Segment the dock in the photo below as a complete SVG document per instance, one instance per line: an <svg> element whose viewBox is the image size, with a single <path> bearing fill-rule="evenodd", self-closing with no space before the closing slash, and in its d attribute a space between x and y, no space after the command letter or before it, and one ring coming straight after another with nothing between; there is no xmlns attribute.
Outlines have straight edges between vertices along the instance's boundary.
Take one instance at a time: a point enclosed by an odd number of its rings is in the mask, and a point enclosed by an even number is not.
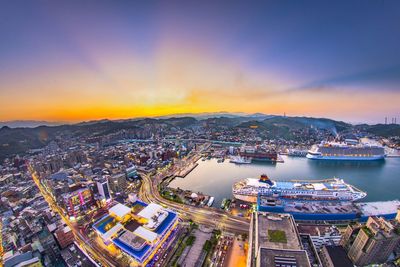
<svg viewBox="0 0 400 267"><path fill-rule="evenodd" d="M258 210L267 212L286 213L292 214L295 219L301 221L355 221L364 222L371 216L383 217L389 220L394 219L400 210L400 201L396 200L371 202L357 202L343 201L339 202L331 201L302 201L275 199L265 196L259 196L258 201Z"/></svg>
<svg viewBox="0 0 400 267"><path fill-rule="evenodd" d="M190 164L190 165L176 173L175 177L185 178L188 174L192 172L199 164L197 162Z"/></svg>

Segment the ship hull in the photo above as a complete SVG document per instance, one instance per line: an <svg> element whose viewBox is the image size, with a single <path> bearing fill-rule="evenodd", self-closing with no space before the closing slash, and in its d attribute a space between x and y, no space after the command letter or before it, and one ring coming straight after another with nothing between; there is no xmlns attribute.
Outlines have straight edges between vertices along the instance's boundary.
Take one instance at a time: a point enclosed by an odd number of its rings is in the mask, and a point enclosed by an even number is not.
<svg viewBox="0 0 400 267"><path fill-rule="evenodd" d="M251 164L251 161L243 160L244 161L236 160L230 160L230 163L239 164Z"/></svg>
<svg viewBox="0 0 400 267"><path fill-rule="evenodd" d="M260 180L248 178L234 184L232 188L232 192L235 198L243 201L255 203L257 200L258 195L262 195L272 197L278 199L282 199L306 201L356 201L365 197L366 193L361 191L353 186L349 185L338 179L331 179L315 181L302 180L300 181L286 181L274 182L270 180Z"/></svg>
<svg viewBox="0 0 400 267"><path fill-rule="evenodd" d="M241 200L247 202L252 203L256 203L257 201L257 195L248 195L236 194L234 193L233 195L235 199Z"/></svg>
<svg viewBox="0 0 400 267"><path fill-rule="evenodd" d="M330 160L349 161L371 161L382 160L384 159L384 155L380 155L365 157L360 157L342 156L327 156L317 155L307 154L306 158L313 160Z"/></svg>

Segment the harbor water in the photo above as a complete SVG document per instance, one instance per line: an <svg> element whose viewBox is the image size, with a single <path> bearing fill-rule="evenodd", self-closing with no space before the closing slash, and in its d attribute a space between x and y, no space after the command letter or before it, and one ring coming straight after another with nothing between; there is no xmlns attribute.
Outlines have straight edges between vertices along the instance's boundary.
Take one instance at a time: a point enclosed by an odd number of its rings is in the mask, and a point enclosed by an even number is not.
<svg viewBox="0 0 400 267"><path fill-rule="evenodd" d="M383 161L363 161L359 162L343 161L322 161L310 160L305 158L282 156L285 163L257 163L237 165L226 160L219 164L216 159L212 159L204 161L198 160L199 166L184 178L176 178L169 184L172 187L191 190L195 192L200 192L215 197L214 206L218 208L224 198L232 198L232 185L239 180L250 177L256 178L264 173L274 180L316 180L327 179L335 177L343 179L347 183L353 185L367 193L367 197L361 201L378 201L400 199L400 158L388 158Z"/></svg>

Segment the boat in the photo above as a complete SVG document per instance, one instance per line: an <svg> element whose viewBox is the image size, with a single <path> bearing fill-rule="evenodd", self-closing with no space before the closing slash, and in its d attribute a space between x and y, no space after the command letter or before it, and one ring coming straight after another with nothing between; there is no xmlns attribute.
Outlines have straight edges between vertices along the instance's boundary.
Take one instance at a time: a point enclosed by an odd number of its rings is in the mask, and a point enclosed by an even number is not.
<svg viewBox="0 0 400 267"><path fill-rule="evenodd" d="M220 208L223 209L224 209L226 204L227 200L225 197L222 201Z"/></svg>
<svg viewBox="0 0 400 267"><path fill-rule="evenodd" d="M289 149L287 155L293 157L306 157L306 156L308 153L308 151L306 150L293 149Z"/></svg>
<svg viewBox="0 0 400 267"><path fill-rule="evenodd" d="M237 199L253 203L257 202L257 197L259 194L269 196L276 198L299 200L308 200L347 201L355 201L364 198L367 194L353 186L346 183L341 179L335 178L317 181L309 180L276 181L270 179L267 175L263 174L259 179L255 178L247 178L234 184L232 188L233 196Z"/></svg>
<svg viewBox="0 0 400 267"><path fill-rule="evenodd" d="M214 201L214 197L210 197L210 199L208 201L207 206L211 207Z"/></svg>
<svg viewBox="0 0 400 267"><path fill-rule="evenodd" d="M379 145L357 142L352 141L336 142L329 142L323 141L318 145L314 145L308 152L306 158L314 160L354 160L358 161L375 160L381 160L385 158L385 151L383 147Z"/></svg>
<svg viewBox="0 0 400 267"><path fill-rule="evenodd" d="M242 157L250 159L252 161L259 161L276 162L278 159L278 153L274 150L269 149L264 146L242 146L240 150L239 155Z"/></svg>
<svg viewBox="0 0 400 267"><path fill-rule="evenodd" d="M231 158L229 162L231 163L240 164L249 164L251 163L251 159L242 157L240 156L234 156L232 157Z"/></svg>

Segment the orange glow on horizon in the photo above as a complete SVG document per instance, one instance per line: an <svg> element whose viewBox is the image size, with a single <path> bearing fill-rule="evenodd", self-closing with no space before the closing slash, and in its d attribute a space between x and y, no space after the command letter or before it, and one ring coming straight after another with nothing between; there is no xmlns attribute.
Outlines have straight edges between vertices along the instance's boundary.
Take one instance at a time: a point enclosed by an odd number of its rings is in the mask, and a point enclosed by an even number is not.
<svg viewBox="0 0 400 267"><path fill-rule="evenodd" d="M388 108L396 110L398 105L392 100L399 96L395 92L383 94L373 91L364 93L361 101L356 101L336 89L288 91L284 89L293 87L293 81L284 77L270 77L268 70L251 71L245 68L245 62L215 55L199 48L186 49L184 45L176 47L170 44L159 47L153 62L144 61L138 56L96 52L88 53L91 64L65 62L42 69L32 70L21 77L16 75L6 80L0 85L0 120L41 120L65 122L75 122L102 119L124 119L136 117L158 116L183 113L218 112L222 111L256 113L298 115L328 117L344 117L349 113L365 117L378 111L380 106L374 104L381 102Z"/></svg>

